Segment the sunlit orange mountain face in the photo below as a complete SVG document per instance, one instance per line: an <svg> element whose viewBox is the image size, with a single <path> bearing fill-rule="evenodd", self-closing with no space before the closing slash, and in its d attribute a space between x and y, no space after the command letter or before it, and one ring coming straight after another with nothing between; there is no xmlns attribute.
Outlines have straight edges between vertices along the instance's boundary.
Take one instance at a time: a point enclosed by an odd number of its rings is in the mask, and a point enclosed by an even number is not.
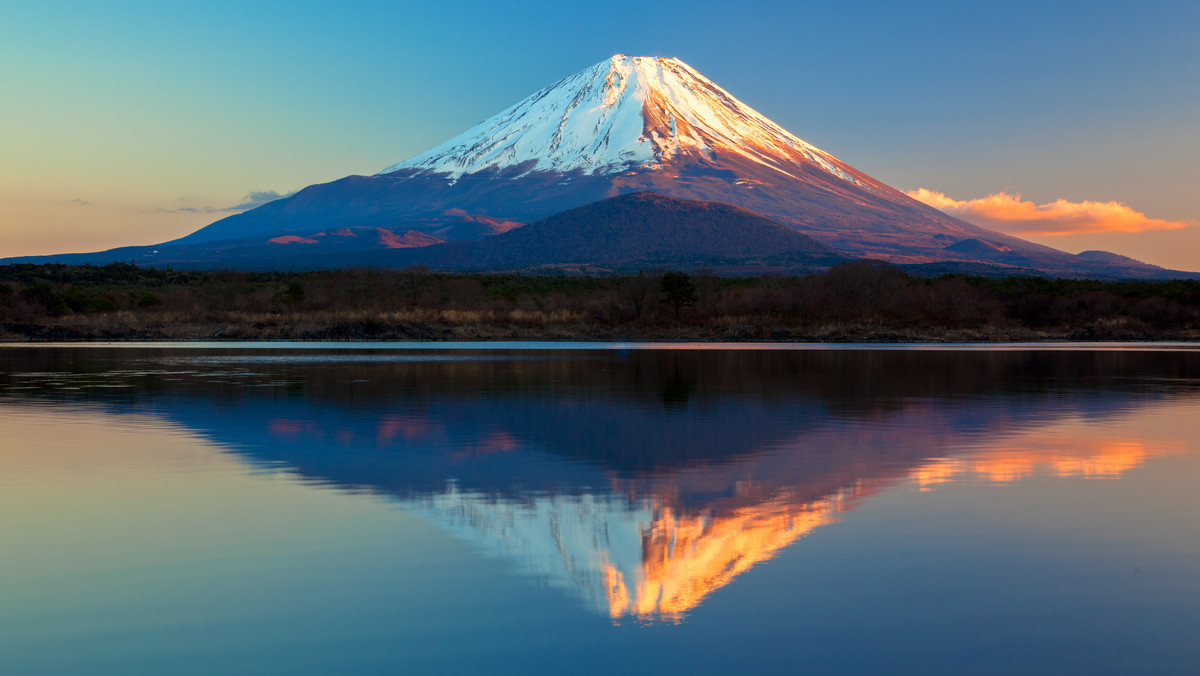
<svg viewBox="0 0 1200 676"><path fill-rule="evenodd" d="M458 535L490 557L581 600L588 609L620 621L681 621L714 594L786 549L836 527L838 521L887 491L937 491L949 485L987 486L1043 477L1116 480L1182 448L1168 436L1125 438L1103 427L1130 414L1196 398L1200 353L886 352L532 352L510 359L487 353L423 351L412 356L346 350L325 358L285 350L251 356L238 352L192 357L132 349L142 368L100 377L110 356L98 349L68 357L45 350L19 355L27 367L0 380L4 404L85 398L118 411L146 411L202 435L256 468L296 474L315 487L373 494ZM1151 393L1138 389L1134 374L1178 383ZM1040 386L1049 375L1064 386L1048 392Z"/></svg>
<svg viewBox="0 0 1200 676"><path fill-rule="evenodd" d="M679 59L615 55L552 84L445 142L370 175L357 175L307 187L291 195L218 221L176 241L97 253L20 259L81 263L133 261L138 264L262 269L424 265L437 269L506 270L556 266L586 266L613 272L662 265L744 273L812 271L849 259L869 258L913 266L917 272L958 271L1105 277L1172 277L1180 274L1113 255L1077 256L963 222L922 203L785 130ZM610 203L637 194L654 197Z"/></svg>

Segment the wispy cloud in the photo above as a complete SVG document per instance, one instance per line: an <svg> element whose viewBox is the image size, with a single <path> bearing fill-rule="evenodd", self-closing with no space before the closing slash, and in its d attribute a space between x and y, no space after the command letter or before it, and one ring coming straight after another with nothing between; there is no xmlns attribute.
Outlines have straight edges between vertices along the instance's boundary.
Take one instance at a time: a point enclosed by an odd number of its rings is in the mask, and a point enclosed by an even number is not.
<svg viewBox="0 0 1200 676"><path fill-rule="evenodd" d="M89 201L77 198L66 201L68 202L65 203L78 206L95 206L95 204Z"/></svg>
<svg viewBox="0 0 1200 676"><path fill-rule="evenodd" d="M266 203L292 195L295 191L284 194L273 190L268 190L264 191L250 191L240 204L225 209L228 211L243 211L258 207Z"/></svg>
<svg viewBox="0 0 1200 676"><path fill-rule="evenodd" d="M206 213L210 214L229 213L236 213L249 210L275 200L291 196L295 191L283 193L272 190L264 191L250 191L238 204L224 207L202 206L189 206L173 208L160 208L153 211L168 213Z"/></svg>
<svg viewBox="0 0 1200 676"><path fill-rule="evenodd" d="M1023 200L1020 195L1001 192L970 200L956 200L942 193L921 188L906 193L911 197L964 221L1015 235L1030 236L1058 236L1083 234L1181 229L1196 224L1183 221L1170 221L1151 218L1119 202L1072 202L1062 199L1040 205L1030 200Z"/></svg>

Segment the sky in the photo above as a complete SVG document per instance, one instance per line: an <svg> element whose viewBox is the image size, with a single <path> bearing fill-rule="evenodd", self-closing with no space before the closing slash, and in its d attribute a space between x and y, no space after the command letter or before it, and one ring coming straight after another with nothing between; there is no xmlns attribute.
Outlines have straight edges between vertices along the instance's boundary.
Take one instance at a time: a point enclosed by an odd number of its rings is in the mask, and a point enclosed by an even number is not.
<svg viewBox="0 0 1200 676"><path fill-rule="evenodd" d="M352 174L371 174L437 144L549 84L618 53L678 57L783 127L866 173L966 220L1072 252L1103 248L1176 269L1200 270L1200 3L1190 0L1135 1L740 3L388 2L93 2L5 0L0 6L0 257L103 249L170 240L273 197Z"/></svg>

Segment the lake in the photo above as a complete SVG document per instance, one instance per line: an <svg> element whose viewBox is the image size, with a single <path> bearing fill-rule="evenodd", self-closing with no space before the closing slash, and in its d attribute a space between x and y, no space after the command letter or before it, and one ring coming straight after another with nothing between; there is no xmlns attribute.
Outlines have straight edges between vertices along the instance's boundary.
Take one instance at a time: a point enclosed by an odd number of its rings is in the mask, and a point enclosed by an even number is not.
<svg viewBox="0 0 1200 676"><path fill-rule="evenodd" d="M1184 345L863 346L520 344L212 344L0 346L0 674L709 673L1195 673L1200 664L1200 350Z"/></svg>

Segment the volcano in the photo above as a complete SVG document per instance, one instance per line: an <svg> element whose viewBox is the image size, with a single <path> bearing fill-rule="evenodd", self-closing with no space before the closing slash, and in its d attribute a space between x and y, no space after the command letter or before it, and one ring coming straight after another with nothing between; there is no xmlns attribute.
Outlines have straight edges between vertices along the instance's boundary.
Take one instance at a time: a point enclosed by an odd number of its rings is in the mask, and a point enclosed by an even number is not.
<svg viewBox="0 0 1200 676"><path fill-rule="evenodd" d="M561 212L625 194L651 192L682 200L722 203L739 207L804 235L846 258L870 258L937 271L940 265L958 271L1037 272L1068 276L1153 277L1170 272L1120 257L1080 257L965 223L915 200L786 131L678 59L616 55L545 88L448 141L370 176L355 176L308 187L288 197L218 221L186 237L152 247L123 249L89 256L106 263L116 258L146 264L259 266L288 266L288 261L322 260L321 266L359 264L354 251L369 251L371 264L405 265L418 258L435 262L444 258L432 252L413 253L422 246L386 246L378 242L397 241L454 249L458 267L488 268L484 261L463 260L457 242L496 238ZM380 235L337 240L340 248L329 249L330 234L350 228ZM551 246L539 260L535 247L521 244L536 263L553 264ZM613 258L604 251L595 251L595 260Z"/></svg>

